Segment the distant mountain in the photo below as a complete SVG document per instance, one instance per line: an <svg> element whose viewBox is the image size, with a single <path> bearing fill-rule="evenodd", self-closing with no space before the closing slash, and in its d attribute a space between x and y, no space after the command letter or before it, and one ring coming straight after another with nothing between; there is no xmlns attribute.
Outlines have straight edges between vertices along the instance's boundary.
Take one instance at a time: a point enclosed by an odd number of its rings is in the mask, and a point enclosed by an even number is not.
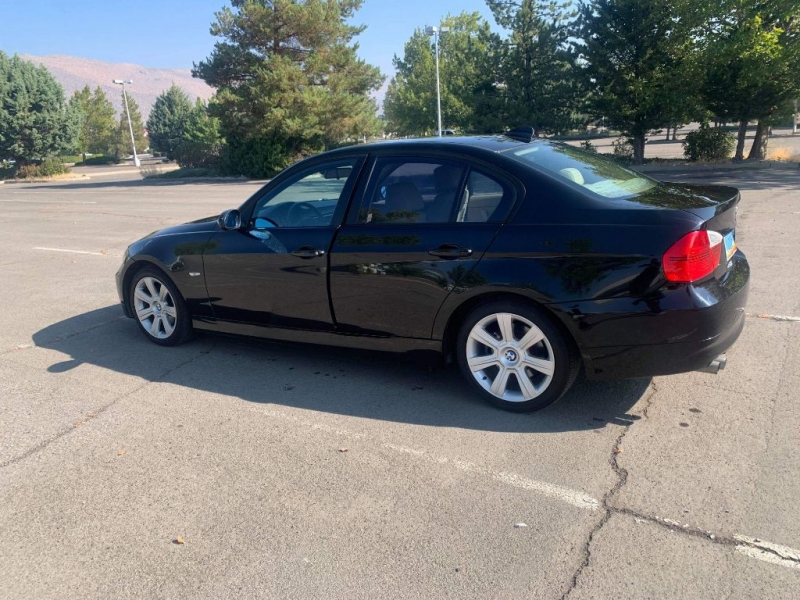
<svg viewBox="0 0 800 600"><path fill-rule="evenodd" d="M193 103L197 97L207 101L214 91L201 80L192 77L190 70L180 69L156 69L128 63L111 63L85 58L61 55L35 56L20 54L22 58L45 66L63 87L68 99L74 92L88 85L93 91L97 86L101 87L119 112L122 108L121 87L112 83L112 79L132 79L134 84L125 88L136 101L140 108L145 122L157 96L170 87L173 82L184 90L189 96Z"/></svg>

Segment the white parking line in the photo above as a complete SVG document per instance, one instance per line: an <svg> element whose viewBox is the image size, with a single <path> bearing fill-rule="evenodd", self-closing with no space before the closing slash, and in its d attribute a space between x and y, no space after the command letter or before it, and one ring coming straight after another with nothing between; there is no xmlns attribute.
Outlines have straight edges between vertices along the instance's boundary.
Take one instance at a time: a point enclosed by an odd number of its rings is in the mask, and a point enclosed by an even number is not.
<svg viewBox="0 0 800 600"><path fill-rule="evenodd" d="M530 491L571 505L578 508L595 512L602 508L602 503L597 499L583 492L554 484L528 478L515 473L491 470L471 462L433 455L423 450L390 443L380 442L381 447L403 455L441 465L448 465L460 470L493 479L507 486ZM754 559L793 569L800 570L800 550L780 545L759 539L737 534L732 538L739 543L735 546L735 551ZM253 407L252 410L266 416L294 423L315 430L354 440L378 441L368 435L315 422L274 410ZM655 517L660 521L677 529L681 527L678 521ZM716 536L709 532L709 540L719 540L721 536Z"/></svg>
<svg viewBox="0 0 800 600"><path fill-rule="evenodd" d="M46 251L77 254L99 256L108 256L110 255L97 252L86 251L66 249L53 248L43 247L34 247L33 250Z"/></svg>
<svg viewBox="0 0 800 600"><path fill-rule="evenodd" d="M746 313L746 316L753 318L757 318L776 321L791 322L800 322L800 317L789 316L781 315L759 314L750 313Z"/></svg>
<svg viewBox="0 0 800 600"><path fill-rule="evenodd" d="M800 550L776 544L759 539L741 535L734 535L734 539L744 543L736 546L736 550L741 553L756 559L786 567L800 570Z"/></svg>
<svg viewBox="0 0 800 600"><path fill-rule="evenodd" d="M43 200L21 199L0 199L0 202L11 203L21 203L25 204L30 203L38 203L52 205L58 205L62 204L77 205L97 204L97 201L72 201L63 199L61 200Z"/></svg>
<svg viewBox="0 0 800 600"><path fill-rule="evenodd" d="M528 478L515 473L490 470L470 462L451 459L429 455L420 450L409 448L388 443L383 443L382 447L401 453L411 455L438 464L448 464L460 470L491 478L511 487L533 491L545 496L553 498L579 508L594 511L600 509L600 502L589 495L579 491L553 484Z"/></svg>

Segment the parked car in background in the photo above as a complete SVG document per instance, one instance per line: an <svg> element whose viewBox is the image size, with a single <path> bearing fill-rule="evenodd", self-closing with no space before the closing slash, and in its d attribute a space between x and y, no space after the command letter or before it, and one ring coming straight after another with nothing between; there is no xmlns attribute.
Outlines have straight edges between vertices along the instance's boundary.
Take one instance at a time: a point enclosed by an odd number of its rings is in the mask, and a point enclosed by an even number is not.
<svg viewBox="0 0 800 600"><path fill-rule="evenodd" d="M216 331L274 339L401 352L432 351L457 364L473 388L488 401L507 410L526 411L548 406L568 390L582 366L590 379L654 376L725 366L720 356L742 332L750 269L735 241L738 190L727 187L661 183L598 155L557 143L533 139L529 128L498 136L439 138L370 143L319 154L287 169L238 207L214 217L158 231L130 245L116 279L122 307L150 341L174 346L188 339L193 330Z"/></svg>

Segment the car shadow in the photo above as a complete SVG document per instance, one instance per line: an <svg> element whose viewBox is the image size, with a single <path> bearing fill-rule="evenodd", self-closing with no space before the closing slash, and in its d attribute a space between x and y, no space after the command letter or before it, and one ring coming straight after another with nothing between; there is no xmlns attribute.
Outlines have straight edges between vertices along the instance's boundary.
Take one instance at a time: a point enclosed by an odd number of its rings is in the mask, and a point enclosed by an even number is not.
<svg viewBox="0 0 800 600"><path fill-rule="evenodd" d="M159 347L146 339L133 321L122 317L119 306L110 306L69 318L40 330L32 338L37 347L55 350L70 357L52 364L46 370L56 378L86 364L151 382L165 382L201 391L233 397L252 403L279 405L348 416L410 424L502 432L550 432L598 430L611 424L626 425L640 419L630 411L646 394L651 380L637 379L614 382L590 382L581 377L560 402L533 414L513 414L486 405L463 380L455 367L434 366L392 354L293 344L284 344L218 335L198 335L193 341L176 348Z"/></svg>

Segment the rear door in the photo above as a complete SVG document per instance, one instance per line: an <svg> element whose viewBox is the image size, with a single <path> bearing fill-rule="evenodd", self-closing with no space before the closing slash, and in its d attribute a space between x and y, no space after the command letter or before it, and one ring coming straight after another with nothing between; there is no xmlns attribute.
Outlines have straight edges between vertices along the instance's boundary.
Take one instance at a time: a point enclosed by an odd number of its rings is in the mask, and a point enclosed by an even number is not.
<svg viewBox="0 0 800 600"><path fill-rule="evenodd" d="M462 285L479 285L470 279L473 269L489 246L514 203L517 187L508 177L490 168L463 160L417 155L411 156L378 156L367 168L372 175L362 179L357 196L363 201L352 207L345 224L336 236L330 255L330 293L337 324L340 331L368 335L430 339L435 316L447 295Z"/></svg>

